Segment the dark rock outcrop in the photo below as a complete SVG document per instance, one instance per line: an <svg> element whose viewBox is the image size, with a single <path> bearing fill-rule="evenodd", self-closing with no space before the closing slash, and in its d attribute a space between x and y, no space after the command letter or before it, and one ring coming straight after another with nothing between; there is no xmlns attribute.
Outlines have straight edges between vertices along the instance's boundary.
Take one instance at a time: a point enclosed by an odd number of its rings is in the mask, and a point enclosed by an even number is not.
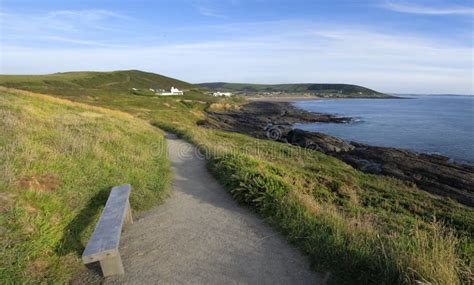
<svg viewBox="0 0 474 285"><path fill-rule="evenodd" d="M353 150L355 147L338 138L330 136L315 132L308 132L298 129L294 129L285 134L284 139L291 144L316 150L321 151L325 153L333 153L345 152Z"/></svg>
<svg viewBox="0 0 474 285"><path fill-rule="evenodd" d="M353 150L346 152L333 155L356 168L362 171L377 174L381 174L391 176L402 180L414 182L420 188L437 195L449 197L458 201L463 204L474 207L474 167L469 165L461 164L450 162L448 158L437 155L421 154L411 151L394 148L370 146L356 143L351 143L356 147Z"/></svg>
<svg viewBox="0 0 474 285"><path fill-rule="evenodd" d="M231 131L248 134L258 138L266 138L266 129L270 125L290 126L296 123L327 122L342 123L350 122L351 118L339 117L327 114L319 114L300 110L287 103L277 102L254 102L243 105L240 110L233 110L222 112L208 112L208 119L202 122L202 126L207 127L215 127L226 130Z"/></svg>
<svg viewBox="0 0 474 285"><path fill-rule="evenodd" d="M453 199L467 206L474 207L474 166L451 162L447 157L438 155L422 154L402 149L372 146L355 142L348 143L338 138L321 133L292 129L290 125L303 122L331 122L342 123L349 122L351 118L342 118L325 114L319 114L302 111L293 107L289 103L261 102L253 102L243 106L240 111L234 111L218 113L209 113L209 118L202 124L205 126L243 133L259 138L266 138L317 150L337 158L364 172L368 173L391 176L406 181L414 183L421 189L434 194Z"/></svg>

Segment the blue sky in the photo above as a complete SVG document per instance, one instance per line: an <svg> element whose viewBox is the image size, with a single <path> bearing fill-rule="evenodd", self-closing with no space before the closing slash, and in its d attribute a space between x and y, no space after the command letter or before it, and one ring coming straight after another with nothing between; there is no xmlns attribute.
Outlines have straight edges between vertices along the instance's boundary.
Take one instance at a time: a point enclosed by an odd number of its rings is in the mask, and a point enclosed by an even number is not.
<svg viewBox="0 0 474 285"><path fill-rule="evenodd" d="M228 0L122 1L118 0L48 1L1 0L1 43L0 72L6 74L33 74L77 70L102 70L139 69L158 73L195 83L213 81L276 83L310 82L352 83L362 85L386 92L415 93L448 93L473 94L473 48L474 2L469 0L418 0L414 1L386 0L316 0L312 1Z"/></svg>

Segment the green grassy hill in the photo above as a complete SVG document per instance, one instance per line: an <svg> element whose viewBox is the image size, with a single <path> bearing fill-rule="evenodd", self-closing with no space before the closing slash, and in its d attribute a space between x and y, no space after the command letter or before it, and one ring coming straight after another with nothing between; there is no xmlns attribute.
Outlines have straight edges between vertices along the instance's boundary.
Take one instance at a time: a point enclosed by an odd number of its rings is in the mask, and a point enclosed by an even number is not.
<svg viewBox="0 0 474 285"><path fill-rule="evenodd" d="M274 93L278 92L289 93L309 93L315 95L325 95L333 97L388 97L388 95L361 86L345 84L316 84L312 83L292 84L274 84L272 85L262 84L230 83L218 82L212 83L202 83L198 85L212 90L219 91L237 92L249 94L251 95L257 93Z"/></svg>
<svg viewBox="0 0 474 285"><path fill-rule="evenodd" d="M63 97L88 96L97 96L121 93L132 93L132 87L143 91L133 93L146 95L149 88L156 89L168 89L172 86L186 90L202 91L206 88L215 91L227 91L241 93L247 95L252 95L266 93L275 93L279 92L292 95L306 94L330 97L371 97L378 98L390 96L361 86L345 84L279 84L273 85L217 82L213 83L204 83L195 85L175 79L157 74L134 70L125 71L99 72L68 72L45 75L0 75L0 85L6 87L26 90L34 92L59 95Z"/></svg>
<svg viewBox="0 0 474 285"><path fill-rule="evenodd" d="M162 201L166 196L169 183L169 167L165 154L167 150L162 131L127 114L22 91L14 91L1 88L0 96L0 284L65 284L82 265L80 257L104 205L112 186L128 183L133 185L130 201L133 211L146 209Z"/></svg>
<svg viewBox="0 0 474 285"><path fill-rule="evenodd" d="M157 74L134 70L128 70L126 71L98 72L72 72L58 73L47 75L0 75L0 85L7 87L21 89L35 92L60 95L65 96L77 96L81 95L98 96L103 94L130 93L132 88L148 90L149 88L158 89L168 89L172 86L182 89L187 90L199 87L186 82Z"/></svg>

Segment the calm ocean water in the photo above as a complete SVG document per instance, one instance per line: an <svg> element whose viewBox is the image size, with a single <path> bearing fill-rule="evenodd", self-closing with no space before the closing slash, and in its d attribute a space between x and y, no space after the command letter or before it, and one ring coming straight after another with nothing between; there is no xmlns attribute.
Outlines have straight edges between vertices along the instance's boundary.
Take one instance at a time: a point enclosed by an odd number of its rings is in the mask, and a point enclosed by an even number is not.
<svg viewBox="0 0 474 285"><path fill-rule="evenodd" d="M355 122L347 124L322 123L308 124L298 124L294 126L304 130L326 133L350 141L356 141L373 145L395 147L409 149L420 152L441 154L458 161L474 164L474 96L450 96L403 96L410 99L342 99L294 102L295 106L308 111L333 114L355 118Z"/></svg>

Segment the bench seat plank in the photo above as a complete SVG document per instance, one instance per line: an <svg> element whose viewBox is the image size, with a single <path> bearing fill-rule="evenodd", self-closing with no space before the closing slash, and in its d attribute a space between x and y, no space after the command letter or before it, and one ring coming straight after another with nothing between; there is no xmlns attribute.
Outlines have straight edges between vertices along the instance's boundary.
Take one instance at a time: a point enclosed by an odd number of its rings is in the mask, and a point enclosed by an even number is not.
<svg viewBox="0 0 474 285"><path fill-rule="evenodd" d="M107 201L105 207L92 235L82 255L82 259L85 264L102 260L100 259L119 257L118 250L122 228L125 220L131 220L129 201L128 201L131 190L131 185L120 185L112 188L111 192Z"/></svg>

